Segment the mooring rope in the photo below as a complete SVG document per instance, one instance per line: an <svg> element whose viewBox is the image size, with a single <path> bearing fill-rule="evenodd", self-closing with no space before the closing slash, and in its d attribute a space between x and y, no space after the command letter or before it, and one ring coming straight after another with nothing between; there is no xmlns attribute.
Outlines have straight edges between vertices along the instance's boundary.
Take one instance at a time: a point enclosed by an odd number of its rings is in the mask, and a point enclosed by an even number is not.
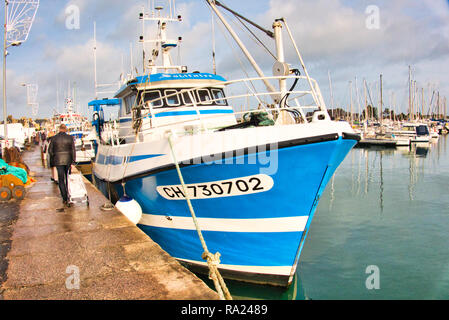
<svg viewBox="0 0 449 320"><path fill-rule="evenodd" d="M171 152L182 187L193 221L204 251L202 255L202 259L206 260L209 268L209 277L214 283L216 289L219 295L221 300L232 300L232 297L218 269L218 266L220 262L220 254L221 253L217 252L213 255L208 249L201 230L196 217L193 207L187 193L187 188L184 181L174 150L172 139L172 133L170 133L168 137L168 141L170 146Z"/></svg>

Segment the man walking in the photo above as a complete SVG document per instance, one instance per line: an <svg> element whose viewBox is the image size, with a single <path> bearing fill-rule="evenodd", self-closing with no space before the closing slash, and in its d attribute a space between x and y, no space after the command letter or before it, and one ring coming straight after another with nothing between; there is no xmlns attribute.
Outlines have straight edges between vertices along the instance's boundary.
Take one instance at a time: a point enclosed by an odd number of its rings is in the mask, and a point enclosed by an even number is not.
<svg viewBox="0 0 449 320"><path fill-rule="evenodd" d="M76 152L74 138L66 133L68 128L62 123L59 127L59 133L52 138L48 150L52 164L56 167L58 176L58 182L61 195L65 207L70 207L70 203L68 201L68 174L72 164L76 162Z"/></svg>

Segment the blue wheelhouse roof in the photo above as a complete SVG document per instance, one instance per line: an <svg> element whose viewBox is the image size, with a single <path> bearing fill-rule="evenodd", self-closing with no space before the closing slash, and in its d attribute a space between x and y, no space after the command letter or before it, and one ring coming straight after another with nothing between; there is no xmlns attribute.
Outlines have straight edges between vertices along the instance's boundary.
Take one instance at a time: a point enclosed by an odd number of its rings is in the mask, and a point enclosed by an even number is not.
<svg viewBox="0 0 449 320"><path fill-rule="evenodd" d="M156 73L150 75L148 80L148 75L144 76L139 76L129 81L116 92L115 96L117 96L125 89L130 86L138 84L152 83L156 82L165 81L184 80L185 81L208 80L212 80L225 82L227 80L221 76L215 74L209 73Z"/></svg>
<svg viewBox="0 0 449 320"><path fill-rule="evenodd" d="M172 80L212 80L221 81L225 82L227 80L222 77L218 75L207 73L159 73L157 74L151 74L149 80L147 75L143 76L139 76L129 82L128 81L128 85L133 84L137 84L150 82L154 82Z"/></svg>
<svg viewBox="0 0 449 320"><path fill-rule="evenodd" d="M120 104L120 100L118 99L112 99L104 98L106 99L97 100L93 100L88 103L88 106L98 106L107 105L105 106L112 105L118 105Z"/></svg>
<svg viewBox="0 0 449 320"><path fill-rule="evenodd" d="M116 92L115 97L116 97L128 87L135 85L148 83L148 84L157 82L168 81L178 81L180 80L192 82L192 81L211 80L226 82L226 79L221 76L209 73L159 73L155 74L147 75L143 76L139 76L129 81L124 85Z"/></svg>

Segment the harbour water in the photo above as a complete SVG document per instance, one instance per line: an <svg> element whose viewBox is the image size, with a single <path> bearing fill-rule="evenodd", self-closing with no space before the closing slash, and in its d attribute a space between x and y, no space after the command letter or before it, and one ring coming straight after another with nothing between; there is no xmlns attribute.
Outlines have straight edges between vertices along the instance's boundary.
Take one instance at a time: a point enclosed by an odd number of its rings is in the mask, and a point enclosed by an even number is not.
<svg viewBox="0 0 449 320"><path fill-rule="evenodd" d="M226 281L235 299L243 298L250 299L449 299L449 138L441 136L439 142L428 148L417 146L392 149L368 149L356 148L352 150L329 183L321 199L304 247L294 283L288 290Z"/></svg>

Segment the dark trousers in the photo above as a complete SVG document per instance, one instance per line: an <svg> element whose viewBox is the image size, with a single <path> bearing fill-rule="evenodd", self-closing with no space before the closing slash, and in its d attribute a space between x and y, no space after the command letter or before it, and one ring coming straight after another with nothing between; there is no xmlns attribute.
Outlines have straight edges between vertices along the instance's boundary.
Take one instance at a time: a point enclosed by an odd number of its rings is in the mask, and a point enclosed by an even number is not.
<svg viewBox="0 0 449 320"><path fill-rule="evenodd" d="M65 203L68 199L68 177L69 171L71 167L70 165L64 165L62 166L56 166L57 171L58 175L58 182L61 195L62 198Z"/></svg>

